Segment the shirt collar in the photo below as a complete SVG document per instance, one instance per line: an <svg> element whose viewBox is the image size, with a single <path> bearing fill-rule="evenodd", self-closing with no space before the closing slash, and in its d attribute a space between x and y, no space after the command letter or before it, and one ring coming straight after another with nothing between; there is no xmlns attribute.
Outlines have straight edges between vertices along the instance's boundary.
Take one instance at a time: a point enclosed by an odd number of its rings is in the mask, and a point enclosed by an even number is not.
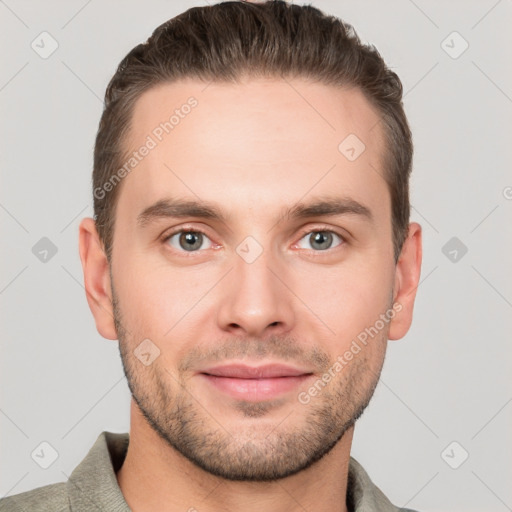
<svg viewBox="0 0 512 512"><path fill-rule="evenodd" d="M119 434L104 431L100 434L86 456L71 474L66 485L72 512L94 512L99 511L132 512L125 500L117 481L116 472L121 466L125 458L129 440L129 434Z"/></svg>
<svg viewBox="0 0 512 512"><path fill-rule="evenodd" d="M77 512L90 512L94 510L118 512L131 512L129 507L125 500L117 481L116 473L124 462L129 442L129 433L113 433L105 431L98 436L96 441L80 464L75 468L66 484L72 511ZM395 512L400 510L393 505L376 485L372 481L362 466L354 458L350 456L347 486L347 505L350 512Z"/></svg>
<svg viewBox="0 0 512 512"><path fill-rule="evenodd" d="M359 462L350 456L347 486L347 507L350 512L395 512L400 511L405 512L410 509L400 509L394 506L384 494L372 481L367 473Z"/></svg>

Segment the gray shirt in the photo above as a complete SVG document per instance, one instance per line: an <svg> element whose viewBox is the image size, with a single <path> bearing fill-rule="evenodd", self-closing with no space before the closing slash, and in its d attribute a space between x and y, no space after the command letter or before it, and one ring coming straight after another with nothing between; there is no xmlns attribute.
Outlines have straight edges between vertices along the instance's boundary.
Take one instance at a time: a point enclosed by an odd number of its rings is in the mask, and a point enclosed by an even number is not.
<svg viewBox="0 0 512 512"><path fill-rule="evenodd" d="M98 512L132 512L124 498L117 481L116 474L124 462L129 441L129 434L113 433L104 431L98 437L86 456L74 470L66 482L54 483L15 495L0 499L0 512ZM371 480L365 470L354 458L350 457L347 490L347 505L350 512L415 512L409 509L395 507Z"/></svg>

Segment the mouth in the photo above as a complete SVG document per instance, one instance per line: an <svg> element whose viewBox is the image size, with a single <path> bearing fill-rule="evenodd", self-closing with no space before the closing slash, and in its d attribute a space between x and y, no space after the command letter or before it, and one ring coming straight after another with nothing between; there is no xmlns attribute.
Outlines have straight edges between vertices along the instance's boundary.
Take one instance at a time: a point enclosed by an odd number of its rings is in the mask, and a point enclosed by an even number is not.
<svg viewBox="0 0 512 512"><path fill-rule="evenodd" d="M261 366L251 366L239 364L231 364L206 369L198 374L215 389L234 398L252 401L268 400L277 396L294 390L313 375L312 371L281 364L269 364Z"/></svg>

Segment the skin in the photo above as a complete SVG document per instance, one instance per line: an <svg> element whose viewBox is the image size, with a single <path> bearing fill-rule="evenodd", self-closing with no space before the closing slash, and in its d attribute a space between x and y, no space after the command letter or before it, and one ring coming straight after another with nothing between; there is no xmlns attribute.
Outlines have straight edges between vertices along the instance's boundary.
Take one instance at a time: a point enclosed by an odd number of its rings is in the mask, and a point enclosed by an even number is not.
<svg viewBox="0 0 512 512"><path fill-rule="evenodd" d="M348 465L355 421L369 402L380 374L388 341L402 338L410 327L421 264L421 226L412 222L397 265L393 257L390 193L382 176L385 147L378 114L359 91L337 88L303 80L248 79L239 84L204 83L192 80L160 85L144 93L136 103L127 149L136 150L157 125L194 95L199 104L122 180L116 215L112 260L110 268L92 218L83 219L80 226L80 248L87 298L100 335L118 342L132 396L129 449L116 479L132 511L289 511L308 510L345 512ZM197 372L209 365L230 361L258 365L275 361L288 363L313 373L312 378L273 399L259 401L237 400L211 386ZM170 197L216 202L227 222L198 218L161 218L141 227L137 225L137 215L158 200ZM350 197L372 210L372 223L359 215L318 216L292 220L282 215L283 208L323 196ZM401 309L307 405L297 398L327 371L361 333L395 304ZM178 235L164 242L164 236L186 227L206 233L197 251L185 251ZM367 148L353 163L337 150L339 143L352 132ZM160 355L147 367L132 353L145 338L159 348ZM236 250L250 234L263 249L256 261L248 263ZM328 230L336 233L327 249L319 250L313 235Z"/></svg>

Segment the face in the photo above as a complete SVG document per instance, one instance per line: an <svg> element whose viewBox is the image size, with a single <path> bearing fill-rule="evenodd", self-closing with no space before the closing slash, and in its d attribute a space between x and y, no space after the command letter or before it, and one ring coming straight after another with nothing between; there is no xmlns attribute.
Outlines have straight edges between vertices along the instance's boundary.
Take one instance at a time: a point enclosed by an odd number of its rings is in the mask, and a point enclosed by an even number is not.
<svg viewBox="0 0 512 512"><path fill-rule="evenodd" d="M390 194L383 177L384 144L377 114L360 92L295 80L289 83L277 80L251 80L238 85L190 81L161 85L146 92L136 103L128 146L132 152L144 145L152 146L122 181L117 209L110 274L115 324L123 364L134 401L151 427L172 447L209 473L233 480L270 480L291 475L306 468L329 452L363 412L373 393L380 374L389 333L400 305L393 310L396 273L393 256ZM338 147L352 133L365 145L364 152L355 137ZM164 124L174 112L171 128Z"/></svg>

